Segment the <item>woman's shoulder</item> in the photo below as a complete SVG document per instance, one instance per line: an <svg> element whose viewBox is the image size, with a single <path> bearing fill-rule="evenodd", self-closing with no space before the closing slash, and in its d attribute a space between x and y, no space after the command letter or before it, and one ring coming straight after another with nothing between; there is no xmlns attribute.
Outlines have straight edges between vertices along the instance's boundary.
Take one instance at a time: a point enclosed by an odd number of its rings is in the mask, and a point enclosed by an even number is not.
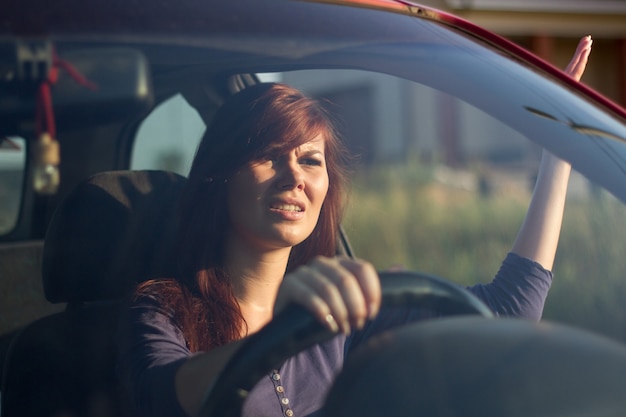
<svg viewBox="0 0 626 417"><path fill-rule="evenodd" d="M177 305L182 302L185 297L185 291L182 285L176 280L172 278L163 278L161 279L154 279L140 283L135 289L130 299L130 306L161 310L164 313L170 312L175 309Z"/></svg>
<svg viewBox="0 0 626 417"><path fill-rule="evenodd" d="M134 291L133 298L138 299L144 297L153 298L157 299L166 296L181 294L184 292L182 284L177 280L173 278L161 278L157 279L153 279L142 282L137 285Z"/></svg>

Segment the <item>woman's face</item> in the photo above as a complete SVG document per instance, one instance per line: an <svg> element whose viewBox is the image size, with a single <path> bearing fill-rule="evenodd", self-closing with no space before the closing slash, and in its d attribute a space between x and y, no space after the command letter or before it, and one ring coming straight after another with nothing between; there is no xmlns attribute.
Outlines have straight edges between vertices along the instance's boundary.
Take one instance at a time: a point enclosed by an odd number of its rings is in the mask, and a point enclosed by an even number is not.
<svg viewBox="0 0 626 417"><path fill-rule="evenodd" d="M285 154L275 156L271 159L249 162L229 180L228 205L234 238L243 240L247 244L264 250L291 247L300 243L310 235L316 226L322 205L328 191L329 181L325 156L325 141L322 134Z"/></svg>

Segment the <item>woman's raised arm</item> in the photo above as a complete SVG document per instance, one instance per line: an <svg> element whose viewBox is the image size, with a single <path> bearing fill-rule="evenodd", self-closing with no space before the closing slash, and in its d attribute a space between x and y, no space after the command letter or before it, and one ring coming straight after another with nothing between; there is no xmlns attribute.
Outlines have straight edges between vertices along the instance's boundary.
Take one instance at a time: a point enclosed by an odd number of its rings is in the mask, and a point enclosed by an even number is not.
<svg viewBox="0 0 626 417"><path fill-rule="evenodd" d="M572 166L544 149L535 186L529 208L523 223L513 244L512 251L518 255L532 260L538 263L548 270L552 269L556 253L562 222L567 189ZM591 36L585 36L580 40L574 56L565 70L572 78L579 80L584 72L591 49L592 41Z"/></svg>

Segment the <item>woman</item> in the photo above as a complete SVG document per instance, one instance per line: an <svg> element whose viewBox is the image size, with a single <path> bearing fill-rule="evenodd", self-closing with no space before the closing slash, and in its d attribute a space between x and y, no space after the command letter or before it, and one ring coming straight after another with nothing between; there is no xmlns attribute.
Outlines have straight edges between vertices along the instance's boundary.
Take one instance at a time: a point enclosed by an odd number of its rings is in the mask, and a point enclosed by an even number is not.
<svg viewBox="0 0 626 417"><path fill-rule="evenodd" d="M339 336L289 359L282 367L266 377L252 390L244 407L244 416L313 415L322 405L324 396L348 351L372 330L398 320L387 313L377 317L380 305L380 284L375 269L365 261L335 256L335 243L342 212L346 183L343 161L345 154L326 111L294 89L280 84L263 84L245 89L227 100L215 116L200 145L181 201L179 254L180 272L177 277L146 282L138 288L129 307L123 311L119 367L140 415L196 416L206 391L222 368L247 336L259 330L291 301L304 306ZM555 255L569 173L569 165L546 153L529 212L509 255L492 283L469 288L498 314L539 319L552 277L549 271ZM585 67L592 40L583 38L567 71L578 79Z"/></svg>

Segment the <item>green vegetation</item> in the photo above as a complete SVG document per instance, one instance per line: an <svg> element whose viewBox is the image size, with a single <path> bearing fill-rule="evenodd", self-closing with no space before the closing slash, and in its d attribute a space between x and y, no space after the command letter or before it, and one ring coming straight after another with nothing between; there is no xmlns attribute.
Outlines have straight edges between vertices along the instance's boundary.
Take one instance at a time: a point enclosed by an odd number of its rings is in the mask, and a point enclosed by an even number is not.
<svg viewBox="0 0 626 417"><path fill-rule="evenodd" d="M490 281L510 247L525 214L530 196L528 190L482 196L478 193L440 185L431 179L428 171L403 167L382 167L356 177L350 198L345 227L357 256L372 261L379 270L399 265L411 269L432 273L465 285ZM592 192L588 198L570 198L567 203L559 249L554 268L555 279L546 304L544 319L571 324L626 341L626 206L605 193Z"/></svg>

